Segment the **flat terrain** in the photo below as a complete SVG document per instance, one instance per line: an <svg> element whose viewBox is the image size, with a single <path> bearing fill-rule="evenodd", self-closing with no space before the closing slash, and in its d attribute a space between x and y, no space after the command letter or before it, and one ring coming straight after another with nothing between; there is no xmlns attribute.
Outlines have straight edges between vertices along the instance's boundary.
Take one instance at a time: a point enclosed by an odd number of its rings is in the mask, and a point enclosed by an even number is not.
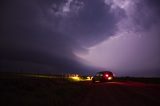
<svg viewBox="0 0 160 106"><path fill-rule="evenodd" d="M21 106L160 106L160 85L159 83L155 83L157 84L134 81L119 81L100 83L96 83L94 84L89 81L74 82L66 80L66 79L59 78L45 77L31 77L23 75L0 75L0 106L14 106L12 105Z"/></svg>
<svg viewBox="0 0 160 106"><path fill-rule="evenodd" d="M102 83L92 84L88 93L85 97L85 98L81 104L81 106L160 106L160 85L148 84L136 82L110 82L106 83Z"/></svg>

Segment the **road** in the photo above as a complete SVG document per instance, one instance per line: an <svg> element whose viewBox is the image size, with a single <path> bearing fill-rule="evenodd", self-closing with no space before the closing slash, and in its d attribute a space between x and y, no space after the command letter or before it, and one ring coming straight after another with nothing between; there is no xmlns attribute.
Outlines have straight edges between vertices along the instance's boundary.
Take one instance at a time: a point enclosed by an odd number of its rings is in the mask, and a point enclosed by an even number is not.
<svg viewBox="0 0 160 106"><path fill-rule="evenodd" d="M79 105L82 106L160 106L160 85L148 84L136 82L107 82L105 83L98 83L94 84L88 83L88 84L90 88L89 92L86 95L82 101Z"/></svg>
<svg viewBox="0 0 160 106"><path fill-rule="evenodd" d="M139 82L135 82L128 80L123 82L121 81L117 82L113 82L97 83L94 84L90 81L86 81L74 82L62 79L59 79L51 77L42 76L38 77L34 75L35 76L14 75L11 74L10 76L6 75L0 74L0 95L1 93L0 100L0 106L11 106L15 105L22 106L160 106L160 83L155 84L151 84L151 82L145 83ZM155 83L156 83L155 79L150 79Z"/></svg>

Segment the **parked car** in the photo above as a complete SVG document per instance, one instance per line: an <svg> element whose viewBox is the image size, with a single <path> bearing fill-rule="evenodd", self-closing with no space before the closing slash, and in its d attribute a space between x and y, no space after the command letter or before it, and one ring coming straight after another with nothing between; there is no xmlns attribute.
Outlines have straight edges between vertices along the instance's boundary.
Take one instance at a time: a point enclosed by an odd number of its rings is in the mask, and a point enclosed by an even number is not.
<svg viewBox="0 0 160 106"><path fill-rule="evenodd" d="M96 74L92 79L93 84L94 83L97 82L101 82L112 81L114 77L113 73L109 71L103 71L96 73Z"/></svg>

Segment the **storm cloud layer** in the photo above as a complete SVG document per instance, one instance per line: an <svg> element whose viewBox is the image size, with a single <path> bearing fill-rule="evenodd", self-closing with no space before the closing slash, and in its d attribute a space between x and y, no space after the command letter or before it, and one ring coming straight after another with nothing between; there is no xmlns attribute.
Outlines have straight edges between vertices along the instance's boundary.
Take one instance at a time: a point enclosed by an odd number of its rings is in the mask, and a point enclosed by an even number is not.
<svg viewBox="0 0 160 106"><path fill-rule="evenodd" d="M101 67L107 69L115 70L115 73L121 74L122 73L128 75L136 73L141 73L142 76L148 73L152 73L155 75L159 75L160 65L160 47L159 49L160 33L160 10L159 6L160 4L158 0L93 0L3 0L1 3L1 16L0 20L1 24L0 37L0 46L1 54L0 58L1 66L1 70L16 70L36 72L38 71L43 72L77 72L84 73L90 70L94 70L94 67Z"/></svg>
<svg viewBox="0 0 160 106"><path fill-rule="evenodd" d="M142 76L160 76L160 42L159 44L160 38L160 7L159 9L160 2L157 0L133 0L135 1L129 0L105 0L106 4L111 6L111 11L116 14L118 9L122 9L125 13L125 17L118 22L117 25L117 29L113 35L103 42L90 48L90 52L87 55L77 54L81 57L86 59L92 63L92 64L96 65L113 70L115 70L118 75Z"/></svg>
<svg viewBox="0 0 160 106"><path fill-rule="evenodd" d="M44 69L49 66L50 70L58 70L62 72L69 71L74 71L81 70L86 68L85 64L81 63L83 61L77 57L74 53L74 51L79 52L87 52L87 48L96 44L107 38L109 36L116 30L115 25L118 20L110 11L110 7L106 5L103 0L42 0L4 0L1 5L1 14L2 12L1 27L0 45L1 51L1 65L2 69L7 70L8 67L20 67L19 70L26 70L20 68L27 65L25 64L34 64L28 66L37 67L43 67L44 64Z"/></svg>

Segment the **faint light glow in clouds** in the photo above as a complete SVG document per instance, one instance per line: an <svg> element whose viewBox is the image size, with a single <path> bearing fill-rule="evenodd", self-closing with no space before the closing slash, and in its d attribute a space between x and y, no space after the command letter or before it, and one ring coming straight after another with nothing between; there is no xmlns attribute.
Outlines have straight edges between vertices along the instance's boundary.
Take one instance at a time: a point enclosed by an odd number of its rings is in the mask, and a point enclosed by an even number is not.
<svg viewBox="0 0 160 106"><path fill-rule="evenodd" d="M134 29L132 25L130 17L130 11L133 6L134 2L131 1L133 0L105 0L106 5L110 5L111 6L111 10L110 11L115 13L116 15L117 9L119 9L120 8L124 10L127 16L127 17L123 19L119 22L117 24L118 30L115 34L110 36L108 39L101 43L92 47L88 48L88 54L86 54L74 53L79 57L80 57L89 61L93 64L97 66L104 67L104 68L108 68L108 65L115 59L112 59L113 56L116 51L112 51L116 45L122 41L123 42L129 38L130 37L134 36L132 29ZM106 59L109 63L107 66L106 63ZM114 64L111 65L111 67L114 66L115 63L113 62ZM122 49L121 47L120 49ZM133 12L133 9L132 10ZM131 27L128 27L129 26Z"/></svg>
<svg viewBox="0 0 160 106"><path fill-rule="evenodd" d="M136 74L146 71L146 74L142 74L145 76L156 75L156 73L153 73L149 75L147 71L149 70L153 70L160 69L160 66L157 65L160 63L160 59L156 50L159 46L158 45L158 40L154 40L156 39L159 32L155 31L154 28L156 28L156 24L155 27L144 31L144 27L140 24L136 24L135 21L135 17L143 23L144 20L146 20L150 21L151 18L152 20L152 15L151 11L147 8L143 7L143 13L139 14L142 16L148 17L145 19L141 19L138 13L138 9L136 7L137 3L138 3L142 0L105 0L106 5L110 5L111 7L111 12L113 12L117 15L117 9L121 9L125 12L126 16L120 20L117 24L117 30L114 35L110 36L108 39L101 43L92 47L88 48L88 53L85 54L75 53L77 56L82 58L88 61L93 65L107 69L116 70L116 71L121 73L122 74L129 72L131 73L129 74L138 73ZM155 57L154 59L155 55L157 55L156 58ZM145 12L148 11L148 13Z"/></svg>
<svg viewBox="0 0 160 106"><path fill-rule="evenodd" d="M118 7L125 9L129 8L128 7L132 2L132 0L105 0L105 3L112 6L110 7L113 9L114 9Z"/></svg>
<svg viewBox="0 0 160 106"><path fill-rule="evenodd" d="M64 11L62 12L69 12L70 10L70 5L73 0L68 0L68 2L64 5L62 10Z"/></svg>
<svg viewBox="0 0 160 106"><path fill-rule="evenodd" d="M55 12L56 15L65 16L69 15L69 13L74 12L74 13L78 13L79 10L83 8L84 5L83 2L76 0L67 0L66 2L61 5L56 13ZM57 8L57 5L53 4L53 8Z"/></svg>
<svg viewBox="0 0 160 106"><path fill-rule="evenodd" d="M160 9L158 0L14 0L2 0L1 12L2 14L1 21L0 41L1 51L0 62L3 61L0 68L10 70L13 66L19 70L19 63L26 64L32 68L29 63L36 64L33 66L37 67L37 63L46 65L48 71L57 70L60 72L72 72L69 70L73 70L76 72L86 72L91 70L94 71L99 70L99 67L103 67L109 69L117 70L116 72L121 74L122 72L125 74L142 72L142 75L146 74L146 70L152 73L152 70L160 70L160 50L159 46L160 36ZM15 61L21 61L16 65L10 65ZM21 69L26 69L23 65ZM153 74L155 74L160 73L158 71ZM33 71L37 71L33 67Z"/></svg>

